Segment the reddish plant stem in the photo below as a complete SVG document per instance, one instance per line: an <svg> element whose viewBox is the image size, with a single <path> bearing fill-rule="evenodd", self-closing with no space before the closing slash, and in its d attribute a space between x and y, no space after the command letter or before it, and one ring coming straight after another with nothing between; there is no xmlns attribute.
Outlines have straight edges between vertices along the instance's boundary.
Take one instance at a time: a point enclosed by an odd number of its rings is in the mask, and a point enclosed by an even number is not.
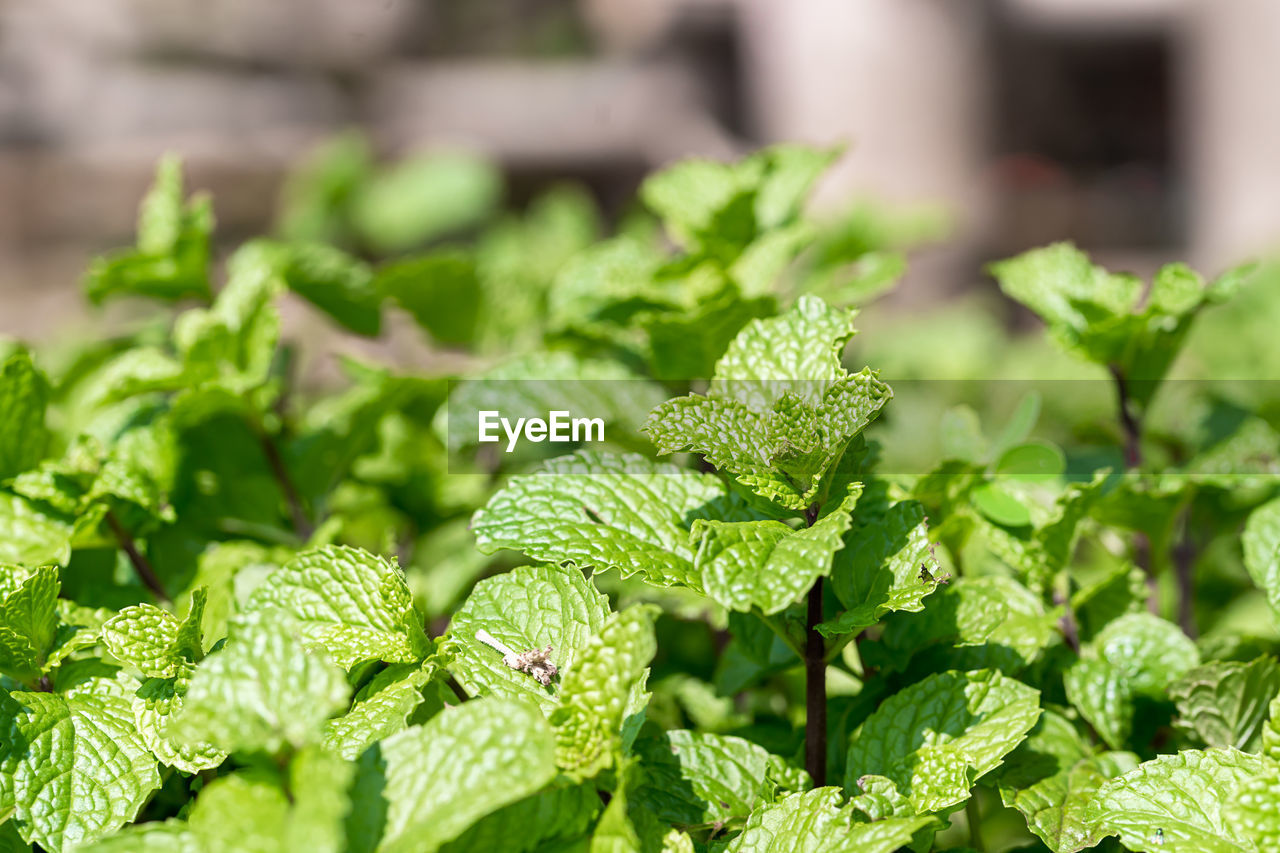
<svg viewBox="0 0 1280 853"><path fill-rule="evenodd" d="M1141 467L1143 460L1141 446L1141 420L1133 411L1132 400L1126 378L1118 366L1112 364L1109 368L1116 388L1118 415L1124 441L1124 458L1127 471L1135 472ZM1149 537L1143 532L1135 532L1133 540L1134 562L1145 572L1148 590L1148 610L1154 614L1159 613L1158 588L1154 571Z"/></svg>
<svg viewBox="0 0 1280 853"><path fill-rule="evenodd" d="M167 603L172 602L158 576L147 559L139 550L132 536L112 511L108 509L105 519L120 547L125 552L139 577L156 598L162 602Z"/></svg>
<svg viewBox="0 0 1280 853"><path fill-rule="evenodd" d="M314 526L308 517L299 494L290 476L275 442L262 426L254 424L254 428L265 458L286 500L295 531L302 540L309 540L314 532Z"/></svg>
<svg viewBox="0 0 1280 853"><path fill-rule="evenodd" d="M823 578L819 577L809 591L807 601L806 628L806 640L804 657L806 702L805 757L806 768L816 788L826 785L827 741L827 709L825 675L826 666L824 640L816 626L823 621ZM810 527L816 522L819 508L815 505L806 510L806 523Z"/></svg>

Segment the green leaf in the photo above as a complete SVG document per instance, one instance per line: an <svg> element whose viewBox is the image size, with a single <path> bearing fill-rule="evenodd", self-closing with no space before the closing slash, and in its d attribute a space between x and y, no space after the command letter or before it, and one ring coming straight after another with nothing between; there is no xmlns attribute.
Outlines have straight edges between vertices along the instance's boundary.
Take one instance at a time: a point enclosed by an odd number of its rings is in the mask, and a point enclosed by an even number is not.
<svg viewBox="0 0 1280 853"><path fill-rule="evenodd" d="M1214 661L1195 668L1169 687L1169 695L1177 705L1179 716L1178 725L1196 740L1210 747L1233 747L1249 752L1258 752L1269 705L1280 693L1280 666L1272 657L1262 657L1248 663L1224 661Z"/></svg>
<svg viewBox="0 0 1280 853"><path fill-rule="evenodd" d="M1064 682L1068 698L1113 749L1122 749L1131 733L1135 700L1139 697L1161 698L1172 683L1186 675L1199 661L1199 653L1193 642L1174 625L1149 613L1136 613L1123 616L1107 625L1082 651L1082 658L1065 671Z"/></svg>
<svg viewBox="0 0 1280 853"><path fill-rule="evenodd" d="M712 377L716 363L734 338L749 321L774 314L777 307L773 296L744 297L745 288L726 281L723 286L700 299L690 309L655 312L647 316L645 327L648 334L648 357L653 376L658 379L678 381Z"/></svg>
<svg viewBox="0 0 1280 853"><path fill-rule="evenodd" d="M795 381L809 381L816 384L840 379L845 373L840 362L846 344L857 333L853 323L856 312L832 308L816 297L801 296L790 311L776 317L753 320L738 334L716 366L712 392L719 386L729 392L735 382L750 381L745 388L758 397L745 400L750 403L766 400L771 404L793 389Z"/></svg>
<svg viewBox="0 0 1280 853"><path fill-rule="evenodd" d="M348 760L356 758L369 746L404 729L410 714L423 702L422 688L437 674L438 665L430 660L421 666L402 664L392 665L375 676L371 682L359 691L351 708L347 713L326 723L322 746Z"/></svg>
<svg viewBox="0 0 1280 853"><path fill-rule="evenodd" d="M429 152L414 156L382 170L360 187L351 200L351 223L361 239L379 253L392 253L410 249L432 239L482 222L496 206L502 194L501 174L493 164L475 156L462 153Z"/></svg>
<svg viewBox="0 0 1280 853"><path fill-rule="evenodd" d="M1070 244L1058 243L991 265L990 269L1004 292L1040 315L1059 345L1096 363L1114 367L1127 382L1129 396L1140 407L1145 407L1177 354L1197 312L1218 299L1212 286L1206 287L1199 276L1183 264L1170 264L1157 273L1148 294L1141 280L1128 274L1113 274L1092 264L1087 256Z"/></svg>
<svg viewBox="0 0 1280 853"><path fill-rule="evenodd" d="M270 575L255 591L247 606L248 611L278 609L291 615L303 641L324 647L338 665L348 669L360 661L414 662L422 659L430 649L402 572L396 565L360 549L342 546L327 546L301 554Z"/></svg>
<svg viewBox="0 0 1280 853"><path fill-rule="evenodd" d="M1061 475L1065 471L1066 463L1065 456L1060 448L1046 442L1035 441L1014 445L1001 454L995 464L996 475L1019 476L1045 476L1049 477Z"/></svg>
<svg viewBox="0 0 1280 853"><path fill-rule="evenodd" d="M773 853L891 853L910 843L915 832L932 822L930 817L889 818L871 823L853 823L851 809L840 807L841 794L838 788L828 787L789 795L776 803L754 810L743 831L726 847L726 853L744 853L765 849Z"/></svg>
<svg viewBox="0 0 1280 853"><path fill-rule="evenodd" d="M860 776L875 775L889 777L920 813L936 811L965 801L974 782L999 765L1004 756L1014 749L1040 717L1038 691L989 669L967 672L951 671L930 676L889 697L863 724L850 746L846 769L846 788L853 791Z"/></svg>
<svg viewBox="0 0 1280 853"><path fill-rule="evenodd" d="M971 499L980 512L993 522L1009 527L1021 527L1031 523L1031 515L1026 505L996 483L988 482L976 487L971 494Z"/></svg>
<svg viewBox="0 0 1280 853"><path fill-rule="evenodd" d="M950 667L991 667L1015 673L1032 664L1053 639L1055 629L1040 600L1014 579L994 576L962 577L942 587L922 613L902 612L889 615L879 644L869 645L864 656L867 662L892 670L904 669L916 655L931 655L929 662Z"/></svg>
<svg viewBox="0 0 1280 853"><path fill-rule="evenodd" d="M1256 585L1264 592L1274 611L1280 615L1280 499L1275 499L1261 506L1250 515L1246 523L1242 539L1245 566Z"/></svg>
<svg viewBox="0 0 1280 853"><path fill-rule="evenodd" d="M84 693L68 696L46 693L0 693L0 814L11 813L22 839L54 852L101 837L132 821L149 796L161 783L155 762L137 733L127 700L119 696Z"/></svg>
<svg viewBox="0 0 1280 853"><path fill-rule="evenodd" d="M346 792L354 773L352 766L318 750L310 749L297 754L281 774L253 769L214 779L200 794L191 810L188 826L198 849L207 853L272 853L283 850L305 850L320 853L341 853L346 849L343 815L351 807Z"/></svg>
<svg viewBox="0 0 1280 853"><path fill-rule="evenodd" d="M0 671L21 682L30 683L42 673L49 654L53 647L58 625L57 601L60 585L57 567L45 566L29 572L18 566L0 564L0 573L5 577L0 586Z"/></svg>
<svg viewBox="0 0 1280 853"><path fill-rule="evenodd" d="M1159 695L1173 682L1184 675L1199 662L1199 653L1194 643L1173 624L1148 613L1138 613L1124 616L1111 623L1100 632L1086 652L1086 656L1093 655L1117 668L1136 693L1142 695Z"/></svg>
<svg viewBox="0 0 1280 853"><path fill-rule="evenodd" d="M131 705L138 732L146 746L164 764L191 773L219 766L227 757L227 752L207 742L189 741L173 737L169 729L170 720L181 712L190 682L189 674L184 673L168 678L150 678L141 685L131 699Z"/></svg>
<svg viewBox="0 0 1280 853"><path fill-rule="evenodd" d="M13 494L0 492L0 529L6 532L0 539L0 562L39 565L49 563L65 563L70 557L73 528L71 523L39 509L33 503Z"/></svg>
<svg viewBox="0 0 1280 853"><path fill-rule="evenodd" d="M742 819L771 797L773 791L768 779L772 756L763 748L742 738L681 730L672 730L648 737L642 735L635 745L636 754L644 769L644 782L631 793L634 803L644 806L665 822L685 826L723 824L735 818Z"/></svg>
<svg viewBox="0 0 1280 853"><path fill-rule="evenodd" d="M347 207L351 196L372 171L372 157L368 141L360 131L349 131L324 141L292 168L282 189L277 220L279 230L286 239L336 241L345 236Z"/></svg>
<svg viewBox="0 0 1280 853"><path fill-rule="evenodd" d="M601 800L593 784L568 785L553 785L544 790L506 806L480 819L461 835L441 847L442 853L489 853L496 850L512 853L530 853L554 842L583 838L601 810Z"/></svg>
<svg viewBox="0 0 1280 853"><path fill-rule="evenodd" d="M861 489L852 491L845 505L808 527L796 530L780 522L769 520L734 522L699 520L693 525L692 534L699 542L694 562L701 586L707 595L728 609L747 612L754 607L769 616L786 608L809 589L817 578L830 574L833 554L844 545L842 536L850 527L850 510Z"/></svg>
<svg viewBox="0 0 1280 853"><path fill-rule="evenodd" d="M329 660L328 655L303 639L302 628L281 611L259 611L235 623L225 646L207 657L196 670L186 694L184 708L169 726L174 736L191 744L209 744L227 752L263 750L275 754L287 743L299 748L319 740L324 721L345 706L350 692L342 671Z"/></svg>
<svg viewBox="0 0 1280 853"><path fill-rule="evenodd" d="M612 615L582 649L575 666L562 674L559 693L560 703L550 718L556 729L556 761L560 768L572 779L586 779L611 766L621 748L623 724L627 717L641 709L648 696L643 691L649 663L657 650L653 627L658 610L651 605L635 605Z"/></svg>
<svg viewBox="0 0 1280 853"><path fill-rule="evenodd" d="M1082 759L1064 770L1016 793L1006 803L1022 812L1031 831L1057 853L1081 850L1096 843L1099 836L1085 815L1091 799L1103 784L1128 772L1137 766L1138 758L1131 753L1111 752Z"/></svg>
<svg viewBox="0 0 1280 853"><path fill-rule="evenodd" d="M802 296L790 312L777 317L752 321L737 336L719 362L708 394L675 398L654 409L645 430L661 453L692 449L717 468L728 471L749 489L791 511L803 511L818 498L823 477L839 460L850 440L874 420L893 392L870 371L848 375L840 365L840 352L854 332L851 313L834 310L815 297Z"/></svg>
<svg viewBox="0 0 1280 853"><path fill-rule="evenodd" d="M85 846L77 846L77 853L203 853L195 836L188 829L185 821L170 819L162 822L137 823L129 826L121 831ZM24 847L21 853L27 853L29 848ZM0 850L6 849L0 845Z"/></svg>
<svg viewBox="0 0 1280 853"><path fill-rule="evenodd" d="M1102 835L1117 834L1125 848L1136 853L1237 853L1254 849L1251 839L1238 833L1224 819L1224 806L1237 797L1242 788L1263 774L1269 766L1265 759L1232 749L1189 750L1159 757L1101 785L1087 811Z"/></svg>
<svg viewBox="0 0 1280 853"><path fill-rule="evenodd" d="M1280 696L1270 703L1268 722L1263 728L1262 739L1262 753L1276 761L1280 761Z"/></svg>
<svg viewBox="0 0 1280 853"><path fill-rule="evenodd" d="M146 604L129 606L103 624L100 637L114 658L138 669L145 677L168 678L187 672L204 655L200 626L207 594L202 588L193 593L191 607L187 617L182 620L155 606Z"/></svg>
<svg viewBox="0 0 1280 853"><path fill-rule="evenodd" d="M520 417L546 418L550 411L569 412L572 417L587 416L604 421L604 433L612 442L637 449L645 442L636 434L651 409L665 397L660 385L643 380L625 366L610 360L580 357L565 351L538 352L508 360L454 386L449 397L446 419L450 452L456 453L479 444L479 412L496 411L513 423ZM507 451L506 438L495 446ZM519 452L505 453L501 457L519 456Z"/></svg>
<svg viewBox="0 0 1280 853"><path fill-rule="evenodd" d="M1093 755L1071 723L1055 713L1046 711L1030 734L1008 758L998 774L999 791L1004 805L1018 809L1026 819L1028 828L1055 853L1070 853L1094 845L1100 838L1087 814L1087 809L1093 795L1102 784L1135 768L1139 760L1132 753L1116 752Z"/></svg>
<svg viewBox="0 0 1280 853"><path fill-rule="evenodd" d="M44 456L49 440L49 432L45 425L45 415L49 394L48 382L34 365L29 354L20 350L5 358L0 366L0 410L6 414L0 425L0 481L6 480L36 466Z"/></svg>
<svg viewBox="0 0 1280 853"><path fill-rule="evenodd" d="M1135 695L1129 685L1123 681L1120 671L1105 661L1093 659L1082 659L1070 666L1064 674L1064 686L1068 700L1094 728L1105 743L1113 749L1121 749L1126 745L1132 731Z"/></svg>
<svg viewBox="0 0 1280 853"><path fill-rule="evenodd" d="M442 249L434 252L397 261L382 267L377 274L374 284L379 293L394 300L428 331L436 343L448 346L465 346L475 343L479 330L478 326L483 300L474 260L470 255L456 249Z"/></svg>
<svg viewBox="0 0 1280 853"><path fill-rule="evenodd" d="M451 620L448 636L454 656L449 668L471 696L496 694L513 698L531 698L549 714L558 704L555 693L528 674L512 669L503 663L503 655L477 638L482 630L517 652L552 647L550 659L562 673L576 668L592 638L599 634L611 614L607 598L598 592L580 569L570 566L541 565L523 567L479 582Z"/></svg>
<svg viewBox="0 0 1280 853"><path fill-rule="evenodd" d="M881 486L875 486L873 492L860 501L854 516L854 525L844 538L844 547L836 553L831 575L832 590L847 610L834 619L818 624L817 630L827 637L854 634L876 623L887 613L893 611L918 612L924 608L923 599L937 588L941 573L930 542L922 505L914 501L902 501L890 505Z"/></svg>
<svg viewBox="0 0 1280 853"><path fill-rule="evenodd" d="M1280 809L1276 808L1280 801L1280 766L1273 763L1264 768L1259 776L1242 784L1224 805L1223 818L1233 836L1254 844L1259 851L1272 850L1280 846Z"/></svg>
<svg viewBox="0 0 1280 853"><path fill-rule="evenodd" d="M481 818L538 791L555 776L555 736L539 711L527 702L490 697L465 703L438 714L423 726L410 728L385 740L361 759L354 788L354 814L368 818L383 808L380 853L430 853L456 837ZM353 850L373 849L371 845L355 844Z"/></svg>
<svg viewBox="0 0 1280 853"><path fill-rule="evenodd" d="M593 452L580 452L547 461L534 474L512 477L472 519L479 550L490 554L502 548L519 549L534 559L557 562L570 561L583 568L616 569L625 577L641 572L649 582L666 587L679 584L696 587L697 582L688 530L694 519L701 517L725 517L731 503L720 480L713 476L627 454L616 455Z"/></svg>
<svg viewBox="0 0 1280 853"><path fill-rule="evenodd" d="M208 299L210 292L207 268L210 257L210 245L214 222L211 202L207 196L197 195L185 202L181 161L177 157L167 156L159 163L153 185L139 207L136 249L121 251L96 259L91 266L85 282L86 293L94 303L119 295L136 295L170 301L191 297Z"/></svg>
<svg viewBox="0 0 1280 853"><path fill-rule="evenodd" d="M281 244L281 277L287 286L347 329L364 336L377 336L381 329L381 294L374 284L374 274L367 264L336 248L322 243Z"/></svg>

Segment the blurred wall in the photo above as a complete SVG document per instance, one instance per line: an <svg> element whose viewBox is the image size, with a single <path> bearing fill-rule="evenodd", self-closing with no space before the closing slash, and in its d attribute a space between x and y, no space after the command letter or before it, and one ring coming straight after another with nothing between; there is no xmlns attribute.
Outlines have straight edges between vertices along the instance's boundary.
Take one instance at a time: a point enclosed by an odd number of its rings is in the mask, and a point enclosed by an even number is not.
<svg viewBox="0 0 1280 853"><path fill-rule="evenodd" d="M689 154L726 157L776 139L850 143L851 152L820 191L820 203L833 207L864 193L896 201L941 199L959 214L956 248L928 269L928 277L960 284L978 279L978 260L1054 238L1074 238L1112 262L1142 270L1183 255L1211 270L1271 243L1280 227L1280 4L1266 0L479 0L0 0L0 333L37 331L74 309L74 284L89 255L130 238L133 214L157 155L169 149L185 154L194 183L213 190L223 237L233 240L267 226L282 172L317 141L349 125L365 127L387 155L429 145L463 145L487 152L532 181L577 176L606 197L624 197L646 168Z"/></svg>

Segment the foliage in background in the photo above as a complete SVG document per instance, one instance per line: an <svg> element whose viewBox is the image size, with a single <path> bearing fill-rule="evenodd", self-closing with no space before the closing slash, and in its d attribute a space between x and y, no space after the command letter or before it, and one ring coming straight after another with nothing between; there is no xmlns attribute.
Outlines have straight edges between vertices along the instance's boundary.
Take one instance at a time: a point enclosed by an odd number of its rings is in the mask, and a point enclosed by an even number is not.
<svg viewBox="0 0 1280 853"><path fill-rule="evenodd" d="M1051 246L992 267L1002 290L1040 315L1073 364L1033 341L1007 338L984 311L916 312L908 326L866 324L854 311L897 280L908 245L936 234L936 218L853 211L832 223L804 215L806 194L836 152L779 145L730 164L689 160L649 177L639 192L646 210L610 233L584 193L554 189L518 213L501 212L502 180L489 164L463 155L428 155L381 167L356 137L339 139L300 170L286 190L277 234L239 245L215 274L209 201L186 197L177 161L165 161L140 211L137 245L94 263L85 281L90 298L159 300L156 322L55 355L6 347L0 383L0 850L631 851L1157 850L1262 853L1280 839L1280 632L1280 518L1275 397L1264 388L1189 382L1199 375L1255 376L1256 357L1212 333L1216 302L1270 330L1264 272L1245 266L1207 284L1181 264L1163 268L1150 284L1098 268L1072 246ZM414 319L432 346L464 355L464 375L344 360L342 388L297 387L279 305L292 293L356 336L378 337L392 311ZM618 441L569 453L461 454L450 411L535 405L606 416ZM899 379L999 377L1008 368L1090 379L1045 392L938 383L913 396Z"/></svg>

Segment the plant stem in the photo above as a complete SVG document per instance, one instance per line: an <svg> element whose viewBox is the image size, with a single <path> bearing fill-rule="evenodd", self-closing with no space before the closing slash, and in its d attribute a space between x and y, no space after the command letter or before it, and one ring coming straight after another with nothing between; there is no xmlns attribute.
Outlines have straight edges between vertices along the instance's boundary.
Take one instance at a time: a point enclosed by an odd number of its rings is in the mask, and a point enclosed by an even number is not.
<svg viewBox="0 0 1280 853"><path fill-rule="evenodd" d="M1116 386L1118 415L1124 439L1124 458L1127 471L1135 472L1141 467L1143 460L1141 446L1141 420L1133 411L1132 402L1126 377L1117 365L1111 365L1109 369ZM1150 541L1146 533L1139 531L1134 533L1134 562L1145 572L1148 589L1148 611L1159 615L1158 588L1154 574Z"/></svg>
<svg viewBox="0 0 1280 853"><path fill-rule="evenodd" d="M966 803L965 810L969 836L969 846L975 850L980 851L985 850L981 833L981 815L975 790Z"/></svg>
<svg viewBox="0 0 1280 853"><path fill-rule="evenodd" d="M265 458L287 502L295 531L302 540L309 540L314 532L314 527L305 511L299 494L289 474L275 442L262 425L255 422L252 426L257 436Z"/></svg>
<svg viewBox="0 0 1280 853"><path fill-rule="evenodd" d="M1080 645L1078 629L1070 601L1070 597L1067 593L1057 589L1053 595L1054 604L1063 607L1064 611L1060 621L1060 625L1067 646L1078 655L1080 651Z"/></svg>
<svg viewBox="0 0 1280 853"><path fill-rule="evenodd" d="M827 717L825 675L826 668L823 639L815 626L822 621L823 580L820 576L808 593L808 610L806 624L806 646L804 659L806 682L806 768L816 788L826 785Z"/></svg>
<svg viewBox="0 0 1280 853"><path fill-rule="evenodd" d="M1132 411L1132 403L1126 379L1118 366L1112 365L1110 369L1117 391L1119 419L1124 437L1124 451L1126 467L1132 471L1142 466L1141 436L1141 421Z"/></svg>
<svg viewBox="0 0 1280 853"><path fill-rule="evenodd" d="M1180 627L1188 637L1195 639L1198 634L1193 611L1193 597L1194 593L1193 570L1196 554L1196 547L1191 539L1188 512L1183 513L1182 522L1182 533L1178 543L1172 548L1172 557L1178 589L1178 618Z"/></svg>
<svg viewBox="0 0 1280 853"><path fill-rule="evenodd" d="M824 639L815 626L823 621L823 578L819 577L809 591L807 601L805 654L804 655L806 707L805 752L807 770L815 787L823 787L826 783L827 735L827 709L825 675L826 668ZM806 511L806 524L811 527L817 521L819 507L815 504Z"/></svg>
<svg viewBox="0 0 1280 853"><path fill-rule="evenodd" d="M119 545L125 552L139 577L156 598L164 603L170 603L171 599L165 590L162 583L147 559L139 550L131 534L126 529L112 510L108 510L105 519Z"/></svg>

